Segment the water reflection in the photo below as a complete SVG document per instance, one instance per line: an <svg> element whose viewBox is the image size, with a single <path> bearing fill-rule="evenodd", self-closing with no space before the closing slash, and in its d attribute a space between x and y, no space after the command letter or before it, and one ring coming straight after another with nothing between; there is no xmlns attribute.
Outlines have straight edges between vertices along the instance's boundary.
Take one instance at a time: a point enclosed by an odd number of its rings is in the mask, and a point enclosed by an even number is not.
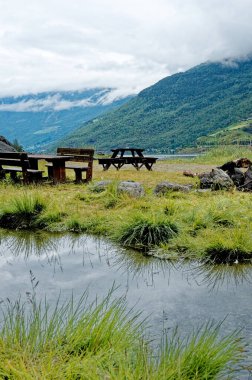
<svg viewBox="0 0 252 380"><path fill-rule="evenodd" d="M0 233L0 300L8 297L15 300L19 296L31 291L31 273L36 285L36 293L39 299L43 299L45 295L49 303L54 303L61 292L62 300L67 300L73 293L78 298L88 287L90 299L94 299L106 296L109 290L116 284L115 296L126 296L129 309L137 304L137 309L143 311L143 317L147 317L153 329L153 334L157 335L163 331L168 331L179 324L181 330L187 334L196 326L200 326L210 320L216 322L223 321L223 331L225 335L239 328L244 329L244 335L249 343L252 342L251 299L252 265L204 265L198 262L172 261L143 256L139 253L119 247L105 240L71 234L66 235L20 232L13 233Z"/></svg>
<svg viewBox="0 0 252 380"><path fill-rule="evenodd" d="M0 255L6 255L6 250L15 257L20 256L27 261L31 255L46 261L54 270L54 274L57 270L64 271L62 260L62 252L73 257L77 254L79 259L81 257L81 265L93 268L97 263L97 259L100 263L104 262L107 266L124 275L130 276L130 279L145 278L145 282L147 286L154 286L154 281L157 276L161 276L165 277L168 283L172 273L182 276L189 283L193 281L199 286L207 287L210 290L217 290L221 287L226 286L238 286L244 283L252 283L252 264L221 264L215 265L196 262L185 263L181 261L158 259L143 255L138 252L113 245L99 238L92 238L92 244L90 244L91 238L85 235L69 234L51 234L43 232L30 233L26 231L6 232L0 231Z"/></svg>
<svg viewBox="0 0 252 380"><path fill-rule="evenodd" d="M13 255L17 256L21 255L27 258L31 255L35 255L39 256L53 250L56 250L57 246L57 235L52 235L42 232L30 233L32 232L24 231L6 232L1 231L0 236L0 245L2 244L6 245Z"/></svg>
<svg viewBox="0 0 252 380"><path fill-rule="evenodd" d="M233 286L237 287L242 284L247 283L252 284L252 264L207 264L196 262L191 265L190 270L192 275L199 285L207 286L211 290L218 290L219 288Z"/></svg>

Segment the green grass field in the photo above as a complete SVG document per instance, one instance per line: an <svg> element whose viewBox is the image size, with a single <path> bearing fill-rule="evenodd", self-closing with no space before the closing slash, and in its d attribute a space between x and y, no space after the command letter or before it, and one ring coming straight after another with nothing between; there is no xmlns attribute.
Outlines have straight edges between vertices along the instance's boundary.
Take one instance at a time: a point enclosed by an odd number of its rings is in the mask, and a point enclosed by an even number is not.
<svg viewBox="0 0 252 380"><path fill-rule="evenodd" d="M228 160L244 156L252 159L251 151L241 151L233 153L228 149L222 149L222 156L218 150L212 151L207 155L191 160L167 161L159 161L154 167L153 171L148 171L144 169L137 171L132 167L125 167L118 171L113 168L104 172L95 161L93 182L88 185L77 185L72 183L70 177L68 183L53 186L49 184L34 186L13 185L7 181L2 181L0 189L0 225L5 228L20 229L40 229L57 232L72 231L78 233L84 232L91 234L105 236L125 246L129 246L141 250L161 253L162 257L172 257L200 258L216 262L250 261L252 254L252 238L250 233L252 224L251 194L233 189L229 191L216 191L198 192L198 179L183 176L183 170L189 170L199 172L209 171L216 166L217 157L222 157L218 160L220 165ZM153 194L154 186L163 181L193 185L193 189L189 193L177 192L170 192L163 196L157 196ZM117 192L117 183L122 180L137 181L143 185L146 194L140 198L136 198ZM94 183L103 180L113 181L104 191L100 192L95 191Z"/></svg>
<svg viewBox="0 0 252 380"><path fill-rule="evenodd" d="M223 150L222 155L217 150L195 160L159 161L152 172L127 168L117 171L112 169L104 173L95 162L93 182L109 179L113 181L104 192L96 192L92 183L88 185L76 185L71 182L55 186L44 184L36 186L25 186L12 184L7 180L0 184L0 222L2 228L33 230L43 230L59 232L70 231L105 236L121 245L135 247L136 255L151 254L168 259L187 258L203 260L209 264L222 262L227 263L250 260L252 253L252 239L251 235L252 219L251 194L235 191L219 191L197 192L198 179L183 177L183 169L198 172L206 171L231 159L235 159L245 155L252 160L252 152L230 152ZM124 300L113 300L112 293L99 304L88 304L86 292L78 302L71 300L63 305L59 303L54 307L46 302L37 301L34 295L24 303L20 300L0 304L5 315L0 324L0 378L5 380L64 379L108 380L129 379L150 380L229 379L236 378L232 373L233 366L241 357L240 341L236 333L220 339L219 331L221 327L208 324L197 330L185 340L181 339L176 331L171 338L163 336L158 353L153 351L146 336L145 326L137 312L128 312ZM163 180L184 184L190 183L195 187L189 193L172 192L160 197L153 195L154 187ZM122 180L139 181L145 189L145 195L137 199L117 192L117 183Z"/></svg>

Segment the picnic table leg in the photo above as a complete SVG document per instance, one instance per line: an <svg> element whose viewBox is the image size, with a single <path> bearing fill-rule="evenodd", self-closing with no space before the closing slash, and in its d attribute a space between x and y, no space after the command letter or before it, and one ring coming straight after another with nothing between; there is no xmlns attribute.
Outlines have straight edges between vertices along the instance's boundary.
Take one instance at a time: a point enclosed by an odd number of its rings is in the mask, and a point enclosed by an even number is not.
<svg viewBox="0 0 252 380"><path fill-rule="evenodd" d="M55 161L52 166L48 166L48 177L53 180L53 183L56 184L59 182L63 182L67 179L66 178L65 166L62 165L62 163Z"/></svg>
<svg viewBox="0 0 252 380"><path fill-rule="evenodd" d="M38 170L38 160L31 157L29 157L30 167L30 169Z"/></svg>
<svg viewBox="0 0 252 380"><path fill-rule="evenodd" d="M132 166L136 168L137 172L140 168L137 162L134 163L133 161Z"/></svg>
<svg viewBox="0 0 252 380"><path fill-rule="evenodd" d="M102 164L103 168L104 171L108 170L111 165L111 163L106 163L108 164Z"/></svg>
<svg viewBox="0 0 252 380"><path fill-rule="evenodd" d="M5 177L5 172L0 164L0 179L4 179Z"/></svg>
<svg viewBox="0 0 252 380"><path fill-rule="evenodd" d="M148 171L151 171L152 169L152 165L154 164L150 164L146 162L145 164L144 164Z"/></svg>

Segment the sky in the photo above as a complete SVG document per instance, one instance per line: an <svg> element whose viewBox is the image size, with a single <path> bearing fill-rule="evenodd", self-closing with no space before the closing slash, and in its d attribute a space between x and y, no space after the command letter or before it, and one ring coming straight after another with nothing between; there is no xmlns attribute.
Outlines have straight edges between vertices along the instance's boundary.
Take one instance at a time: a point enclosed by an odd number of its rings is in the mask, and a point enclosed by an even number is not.
<svg viewBox="0 0 252 380"><path fill-rule="evenodd" d="M119 96L136 93L161 79L174 73L186 70L205 61L220 61L226 58L244 57L252 52L252 0L246 0L35 0L0 0L0 96L13 96L44 91L73 90L100 87L112 87L116 89L115 93Z"/></svg>

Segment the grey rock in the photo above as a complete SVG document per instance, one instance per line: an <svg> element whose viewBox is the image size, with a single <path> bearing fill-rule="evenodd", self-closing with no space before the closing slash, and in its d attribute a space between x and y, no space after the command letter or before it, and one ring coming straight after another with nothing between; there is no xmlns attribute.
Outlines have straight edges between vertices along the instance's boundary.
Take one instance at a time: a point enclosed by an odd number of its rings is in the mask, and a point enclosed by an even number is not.
<svg viewBox="0 0 252 380"><path fill-rule="evenodd" d="M192 186L193 185L181 185L176 183L172 183L167 181L165 181L156 185L154 192L155 195L164 195L168 192L173 191L180 191L187 192L191 190Z"/></svg>
<svg viewBox="0 0 252 380"><path fill-rule="evenodd" d="M234 183L227 173L221 169L215 168L217 169L211 169L213 170L209 173L205 173L200 179L200 188L203 189L210 188L213 190L219 190L226 189L226 190L231 188L234 187Z"/></svg>
<svg viewBox="0 0 252 380"><path fill-rule="evenodd" d="M92 191L97 192L101 192L106 190L108 186L112 183L112 180L103 180L105 181L100 181L93 184L92 189Z"/></svg>
<svg viewBox="0 0 252 380"><path fill-rule="evenodd" d="M143 187L140 183L136 182L128 181L123 181L118 184L118 192L125 193L129 194L130 196L138 198L139 197L144 196L145 192Z"/></svg>
<svg viewBox="0 0 252 380"><path fill-rule="evenodd" d="M252 164L244 174L245 179L244 182L243 189L251 191L252 189Z"/></svg>
<svg viewBox="0 0 252 380"><path fill-rule="evenodd" d="M233 187L234 185L233 181L232 180L227 173L220 169L212 169L211 176L212 174L213 182L213 188L214 190L223 189L229 189Z"/></svg>
<svg viewBox="0 0 252 380"><path fill-rule="evenodd" d="M238 188L244 184L245 177L243 171L238 168L234 168L234 172L232 173L227 173L233 181L236 187Z"/></svg>

